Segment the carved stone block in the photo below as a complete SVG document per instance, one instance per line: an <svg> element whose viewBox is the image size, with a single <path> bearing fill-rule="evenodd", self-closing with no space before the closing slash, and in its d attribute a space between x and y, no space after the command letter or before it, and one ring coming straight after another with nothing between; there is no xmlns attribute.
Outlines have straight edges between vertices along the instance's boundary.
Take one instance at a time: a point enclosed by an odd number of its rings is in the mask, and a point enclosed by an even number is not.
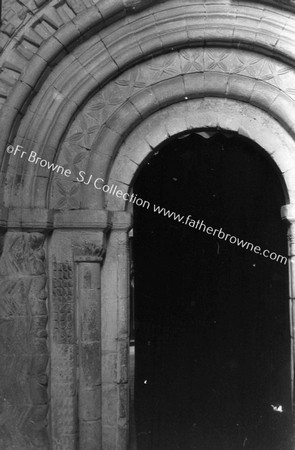
<svg viewBox="0 0 295 450"><path fill-rule="evenodd" d="M56 343L61 344L74 344L74 315L73 292L73 268L71 264L67 263L58 263L54 262L53 279L53 321L54 325L53 330L53 338Z"/></svg>
<svg viewBox="0 0 295 450"><path fill-rule="evenodd" d="M0 264L0 273L2 277L0 291L0 349L1 354L0 377L0 403L2 407L0 414L0 448L29 450L34 448L42 450L48 449L47 421L48 399L47 386L48 382L47 375L48 352L47 345L47 319L46 294L45 290L46 280L44 261L45 253L43 248L44 236L39 233L8 232L6 236Z"/></svg>

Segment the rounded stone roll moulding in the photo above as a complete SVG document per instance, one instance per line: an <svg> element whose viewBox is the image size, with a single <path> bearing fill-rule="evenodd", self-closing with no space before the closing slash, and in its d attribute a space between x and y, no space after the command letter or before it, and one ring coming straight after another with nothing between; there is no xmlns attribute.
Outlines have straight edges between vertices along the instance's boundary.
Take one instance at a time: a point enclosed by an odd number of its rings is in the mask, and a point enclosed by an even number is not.
<svg viewBox="0 0 295 450"><path fill-rule="evenodd" d="M76 31L71 30L72 24L65 28L52 40L52 45L40 46L33 64L39 79L38 89L34 90L34 79L26 83L25 72L15 88L17 95L11 96L3 110L6 116L3 123L3 143L7 141L13 121L18 129L16 139L29 151L34 150L44 159L57 160L63 152L61 145L71 126L73 117L79 117L85 101L93 96L97 89L109 84L128 67L136 68L151 55L157 54L164 62L167 51L189 45L196 47L218 43L219 58L214 58L204 71L204 56L201 64L196 60L187 61L196 73L191 74L190 69L174 74L164 65L160 71L171 76L168 84L158 78L148 93L156 104L154 110L150 110L150 105L143 107L146 97L139 92L135 97L112 117L102 131L112 143L111 148L117 149L129 132L145 117L166 105L188 98L210 96L225 97L246 101L267 111L291 132L295 131L292 92L287 92L281 84L281 78L293 76L294 48L289 45L291 32L295 26L295 17L271 7L260 7L246 2L237 4L223 20L228 9L227 3L214 4L206 3L206 8L200 3L170 1L154 5L134 15L123 17L99 31L95 36L83 32L92 28L103 14L91 15L91 9L84 14L84 25L79 28L79 41ZM49 199L45 194L53 182L42 169L31 165L17 167L11 157L10 165L11 187L6 190L5 205L17 207L17 200L26 207L49 208ZM248 66L252 70L255 65L255 58L260 59L262 64L259 74L247 75L232 71L224 64L225 49L238 47L249 49L254 59ZM56 57L62 45L70 53L60 61L47 77L39 78L44 73L52 58ZM101 152L99 163L106 171L111 169L109 165L115 154ZM19 183L12 177L16 170L23 180L21 198L18 191ZM265 61L269 61L276 76L271 82L268 78L270 70ZM272 29L282 30L274 43ZM282 60L291 64L283 72ZM17 121L20 117L20 112L25 115L18 128ZM193 85L197 77L203 89ZM238 49L231 51L239 58ZM35 96L30 105L31 93ZM71 38L71 46L65 43ZM50 46L51 53L45 55ZM243 55L247 50L239 50ZM88 161L94 162L95 156Z"/></svg>
<svg viewBox="0 0 295 450"><path fill-rule="evenodd" d="M195 49L184 50L159 56L141 63L118 76L115 80L111 81L88 101L77 116L71 126L66 125L67 119L63 118L63 123L52 124L50 119L39 129L36 137L46 137L40 148L34 137L34 129L38 128L40 118L37 114L34 120L32 140L24 139L23 145L27 144L29 149L35 148L36 152L46 149L49 159L57 159L57 148L60 141L58 161L65 157L64 149L69 147L73 148L71 165L76 159L74 136L79 136L78 148L89 158L85 163L88 168L99 170L98 176L105 177L121 143L134 127L151 114L167 105L195 98L210 96L240 100L257 106L277 119L290 133L294 132L293 118L295 113L293 95L289 90L295 75L292 68L282 63L277 63L273 59L252 53L233 49ZM25 187L21 201L25 204L33 200L40 208L47 201L42 195L43 190L39 189L40 183L46 184L46 174L42 168L32 165L26 167ZM275 76L265 78L263 72L275 63L277 71L281 73L279 87ZM72 110L71 102L62 106L68 111ZM257 80L255 72L261 73L262 80ZM176 60L171 65L167 64L171 58ZM220 59L222 59L223 72L220 71ZM251 72L248 68L248 61L252 62ZM289 170L289 163L282 171ZM85 123L79 130L79 122ZM68 127L68 132L64 136L64 129ZM103 207L101 202L94 207ZM49 126L52 132L46 131ZM27 124L25 118L23 127ZM7 204L12 199L7 198ZM119 89L118 97L115 93ZM34 206L30 202L28 207ZM12 160L12 172L14 160Z"/></svg>
<svg viewBox="0 0 295 450"><path fill-rule="evenodd" d="M290 36L295 26L295 19L286 11L282 11L270 6L262 8L252 3L244 2L237 5L232 5L229 13L227 2L220 2L220 5L206 3L206 7L198 1L188 2L171 1L153 5L133 15L124 17L114 23L110 21L111 17L119 18L126 15L125 7L120 1L110 3L107 8L107 2L99 2L76 16L73 20L61 26L60 22L56 24L56 33L44 44L37 46L36 59L28 61L28 68L34 66L35 83L31 75L27 80L24 72L18 86L13 89L17 96L9 98L6 107L15 110L21 110L29 93L21 93L21 90L31 87L31 95L36 89L35 82L40 83L40 77L45 75L46 70L57 57L61 50L71 54L73 59L99 82L96 76L98 67L102 70L103 64L93 64L92 58L88 59L85 50L80 53L79 48L75 49L75 45L92 38L89 30L94 30L97 34L94 38L86 47L93 50L94 41L103 45L113 64L114 71L135 63L135 61L166 50L183 46L185 42L194 45L200 45L214 43L243 47L253 49L253 41L256 49L263 53L272 54L289 61L294 59L294 49L290 42ZM97 33L97 27L102 25L106 22L111 25ZM124 35L123 31L124 25L129 32ZM274 26L277 31L276 39L273 32ZM120 62L121 57L125 59ZM46 78L42 84L46 83Z"/></svg>
<svg viewBox="0 0 295 450"><path fill-rule="evenodd" d="M149 156L153 153L155 148L171 137L184 132L199 129L220 129L237 133L254 141L266 151L274 161L281 175L281 180L285 195L286 202L295 203L295 144L292 138L280 124L268 114L254 106L234 100L211 98L204 98L187 101L169 106L153 114L132 131L121 146L111 168L107 181L109 185L115 184L124 192L131 188L137 172ZM124 210L127 206L127 202L122 198L106 194L106 207L110 210ZM89 208L93 208L94 196L88 196ZM289 166L286 171L286 162Z"/></svg>

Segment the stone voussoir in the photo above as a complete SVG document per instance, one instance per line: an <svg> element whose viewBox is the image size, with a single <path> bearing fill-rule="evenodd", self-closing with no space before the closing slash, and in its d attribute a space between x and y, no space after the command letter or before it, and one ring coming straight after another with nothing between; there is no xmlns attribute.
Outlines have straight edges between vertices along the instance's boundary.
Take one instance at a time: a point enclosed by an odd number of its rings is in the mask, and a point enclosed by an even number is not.
<svg viewBox="0 0 295 450"><path fill-rule="evenodd" d="M157 100L162 107L169 104L174 103L172 102L177 101L181 98L184 99L186 95L183 81L183 77L180 75L176 77L156 83L150 87L155 96Z"/></svg>

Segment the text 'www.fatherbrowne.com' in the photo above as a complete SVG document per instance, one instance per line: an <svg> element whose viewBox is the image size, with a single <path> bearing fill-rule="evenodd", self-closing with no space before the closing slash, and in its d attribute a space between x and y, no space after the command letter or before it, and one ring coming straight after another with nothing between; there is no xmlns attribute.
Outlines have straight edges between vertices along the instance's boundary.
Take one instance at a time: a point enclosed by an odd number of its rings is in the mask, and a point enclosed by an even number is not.
<svg viewBox="0 0 295 450"><path fill-rule="evenodd" d="M210 226L206 226L203 220L194 220L191 215L184 216L160 206L153 204L153 212L210 235L215 236L219 239L230 242L230 243L246 249L264 257L280 263L287 264L287 257L277 254L266 249L264 250L259 246L247 241L245 241L223 231L222 229L214 228ZM78 176L73 181L78 183L82 183L89 186L89 185L98 190L100 190L109 195L115 196L135 205L150 210L151 206L150 202L139 197L134 193L123 192L116 184L109 185L101 178L95 178L93 174L88 174L84 171L79 171ZM21 159L27 159L28 162L69 178L73 175L71 170L56 163L51 162L38 156L35 151L31 151L29 156L22 146L18 145L15 147L12 145L7 145L6 152L15 156L17 155Z"/></svg>
<svg viewBox="0 0 295 450"><path fill-rule="evenodd" d="M280 263L287 264L287 257L278 254L267 249L263 250L260 246L256 245L256 246L252 243L239 238L233 235L226 233L220 228L214 228L210 226L206 226L203 220L199 220L195 221L191 215L185 216L179 214L175 212L169 210L163 207L158 206L154 204L153 207L154 212L174 220L197 230L205 233L212 236L216 236L218 239L230 242L230 243L238 246L244 248L264 257Z"/></svg>

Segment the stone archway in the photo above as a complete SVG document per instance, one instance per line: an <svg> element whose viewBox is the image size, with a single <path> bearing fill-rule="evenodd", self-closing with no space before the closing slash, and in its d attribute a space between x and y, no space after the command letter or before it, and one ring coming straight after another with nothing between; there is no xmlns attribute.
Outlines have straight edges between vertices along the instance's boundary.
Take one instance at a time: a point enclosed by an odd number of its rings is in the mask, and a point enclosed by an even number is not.
<svg viewBox="0 0 295 450"><path fill-rule="evenodd" d="M126 193L132 185L138 169L148 156L152 154L154 148L170 136L196 128L214 128L237 132L252 139L265 149L273 159L280 173L287 203L292 197L294 190L292 185L294 178L288 175L293 174L293 140L287 131L274 119L262 110L248 104L227 99L206 98L185 101L165 108L147 118L131 132L119 148L107 149L117 154L109 174L105 179L100 176L96 187L92 183L85 186L85 195L105 194L106 211L88 210L87 217L83 211L68 210L56 216L56 230L53 236L51 247L55 258L63 260L61 268L68 264L74 270L85 270L82 265L93 258L98 268L101 262L98 248L105 247L106 253L101 270L101 327L95 331L101 336L101 378L91 386L99 391L97 397L92 394L87 402L92 415L79 417L90 425L96 417L96 424L92 431L85 423L85 430L79 428L80 439L96 440L100 439L115 448L115 439L128 443L128 300L129 294L128 273L129 269L128 240L128 231L132 223L132 216L122 198L102 191L103 181L107 186L115 185ZM72 354L64 353L64 349L74 348L71 333L68 344L63 340L56 341L56 350L52 354L52 378L53 392L58 392L52 396L52 417L59 417L57 410L61 410L65 391L61 397L59 389L62 388L60 366L62 357L64 368L63 376L75 383L76 371ZM69 398L73 398L73 403L69 410L75 419L77 408L74 397L69 391ZM77 254L73 267L71 247L74 241ZM59 420L56 424L56 430L63 431L63 422ZM101 435L97 435L97 426L101 424ZM85 289L76 295L87 295ZM80 406L82 415L84 409L82 403ZM57 248L61 239L64 244ZM283 210L293 211L291 207ZM70 227L74 231L66 232ZM71 314L67 320L71 323ZM90 295L92 287L88 286ZM290 272L290 280L294 274ZM98 401L102 394L102 402ZM85 173L90 174L85 167ZM87 242L91 244L89 250Z"/></svg>
<svg viewBox="0 0 295 450"><path fill-rule="evenodd" d="M279 227L270 233L276 239L269 246L274 247L281 241L281 253L285 255L287 246L286 231L280 221L280 207L285 201L277 174L272 172L277 190L272 191L270 180L262 182L264 170L270 158L253 144L248 143L252 157L249 161L243 151L246 140L233 133L214 133L207 131L198 131L209 138L205 139L193 130L166 140L140 168L134 187L137 197L150 201L148 208L140 201L134 203L134 224L133 228L136 314L135 353L138 357L136 365L135 385L137 440L138 449L153 448L242 448L243 443L250 448L279 448L277 442L280 427L285 432L283 423L290 412L290 362L287 278L287 266L278 264L266 266L262 258L236 250L228 242L226 250L221 240L217 245L213 236L205 237L204 224L213 226L217 224L262 245L271 222ZM272 360L271 367L280 367L285 376L280 397L284 414L273 413L270 404L275 404L275 384L272 380L272 391L266 395L272 372L267 368L270 358L271 339L261 348L262 341L268 336L281 336L279 329L286 332L278 358ZM261 423L273 414L281 425L267 445L265 442L276 425L269 425L267 436L263 435ZM282 306L284 326L272 324L274 314L266 311L277 301ZM275 272L282 274L282 290L274 295L269 283ZM174 211L170 218L160 215L155 205ZM261 161L260 174L255 181L255 163ZM244 353L246 339L253 339L253 345ZM197 229L189 228L187 214L191 215L193 228L200 221ZM227 207L226 181L229 187L230 208ZM275 212L274 223L268 215L271 207ZM263 373L259 374L258 363L265 364ZM252 419L257 427L257 436L250 425ZM250 320L241 335L244 320ZM259 384L258 393L253 393L255 383ZM251 362L250 352L258 352ZM229 261L224 254L228 251L232 255ZM246 396L241 393L248 382ZM251 220L257 225L248 227ZM252 300L253 310L248 317ZM254 326L259 316L259 327ZM243 364L237 379L236 374ZM255 197L256 208L252 208ZM263 230L258 231L264 221ZM225 164L225 157L231 155ZM252 164L250 171L247 161ZM280 200L275 199L280 192ZM178 222L183 215L183 223ZM284 354L284 360L278 360Z"/></svg>
<svg viewBox="0 0 295 450"><path fill-rule="evenodd" d="M10 427L3 442L20 448L31 447L72 450L79 444L83 450L92 447L110 449L127 448L128 432L128 269L127 234L133 219L122 200L77 180L80 171L101 178L107 183L115 183L124 190L131 188L138 169L157 145L172 135L195 128L216 127L246 135L262 146L275 161L285 187L286 205L281 212L290 222L290 296L293 309L294 288L293 266L295 238L294 187L294 47L291 43L295 24L290 5L279 11L267 0L264 9L250 2L236 3L229 14L227 2L203 6L200 1L132 2L119 0L110 3L101 1L81 11L82 2L69 2L73 5L68 22L65 2L55 3L28 20L26 30L21 29L4 54L8 59L0 80L14 73L13 87L3 107L1 140L3 183L1 226L7 231L1 262L1 272L4 278L4 295L9 297L3 316L6 321L14 317L15 304L29 297L35 317L25 364L31 388L25 394L26 402L19 409L13 395L8 403L6 422ZM50 172L36 161L37 157L71 170L72 179ZM28 156L35 152L29 161L6 151L7 144L23 145ZM34 30L49 21L44 41ZM24 312L23 324L29 329L30 310ZM19 283L25 276L33 282L22 289ZM48 309L45 300L46 270L48 274ZM12 423L20 423L20 434L14 433ZM50 420L50 433L47 433L46 417ZM23 351L15 342L16 354ZM49 318L49 338L45 327ZM47 384L47 366L49 370L49 388ZM93 326L91 311L96 320ZM50 411L47 416L50 392Z"/></svg>
<svg viewBox="0 0 295 450"><path fill-rule="evenodd" d="M261 109L246 103L235 100L212 97L202 99L188 100L166 107L153 114L145 120L134 130L130 133L121 146L113 163L109 174L105 181L108 185L115 183L126 191L131 185L139 167L152 153L154 148L161 144L167 139L180 133L194 129L220 129L227 131L235 132L252 140L262 147L274 161L281 175L286 203L293 203L294 181L293 173L295 166L293 155L293 140L289 133L272 117ZM126 209L126 200L105 193L107 209L113 211Z"/></svg>
<svg viewBox="0 0 295 450"><path fill-rule="evenodd" d="M213 98L187 101L170 106L154 114L143 122L130 134L121 147L115 160L108 178L105 182L108 186L115 185L124 192L128 192L128 186L132 186L134 178L142 165L157 146L173 135L194 129L213 128L234 131L250 138L266 150L279 168L282 162L288 159L280 156L281 149L292 152L293 144L292 139L274 119L264 112L252 106L234 101ZM108 209L114 211L129 209L128 204L122 197L119 198L115 195L106 193L106 200ZM292 182L293 177L285 178L286 172L282 166L278 171L286 197L286 202L289 202L289 194L293 192ZM292 222L292 206L285 207L282 205L282 217ZM292 224L289 229L290 255L292 251ZM289 271L290 281L294 276L291 263ZM106 258L105 266L107 272L108 263ZM126 244L129 238L125 233ZM293 387L293 373L291 381ZM264 126L267 133L263 132ZM268 130L273 130L273 135ZM291 328L292 334L293 324Z"/></svg>

